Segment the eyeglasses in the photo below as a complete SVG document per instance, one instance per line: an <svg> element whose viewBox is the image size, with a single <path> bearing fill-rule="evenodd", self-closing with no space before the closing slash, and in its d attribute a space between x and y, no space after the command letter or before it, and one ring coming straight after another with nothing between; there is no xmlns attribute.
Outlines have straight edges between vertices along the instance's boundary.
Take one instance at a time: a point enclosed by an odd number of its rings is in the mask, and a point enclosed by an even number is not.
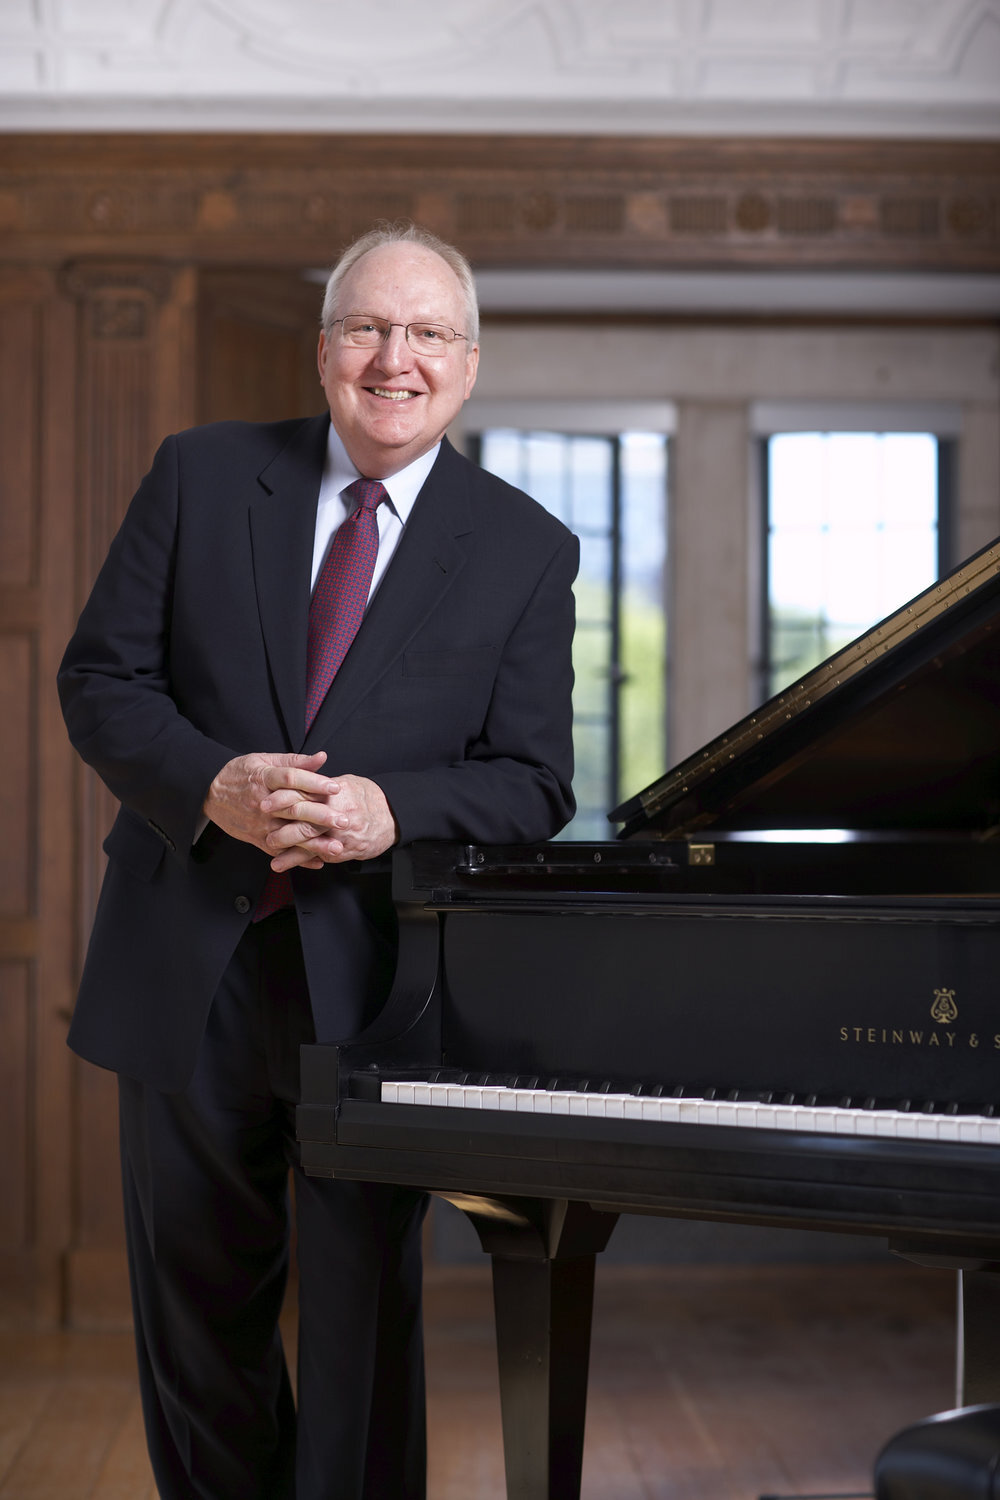
<svg viewBox="0 0 1000 1500"><path fill-rule="evenodd" d="M388 341L392 327L403 327L408 344L416 352L424 356L440 357L446 354L455 341L467 337L448 326L420 322L404 325L366 314L356 314L333 320L330 327L341 324L341 339L343 343L360 348L376 348Z"/></svg>

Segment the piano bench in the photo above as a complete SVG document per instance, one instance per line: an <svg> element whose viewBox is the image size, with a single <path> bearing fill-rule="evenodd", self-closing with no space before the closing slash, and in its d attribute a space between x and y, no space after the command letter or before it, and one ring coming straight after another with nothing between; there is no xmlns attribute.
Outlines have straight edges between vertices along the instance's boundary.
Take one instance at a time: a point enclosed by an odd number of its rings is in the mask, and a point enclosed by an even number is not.
<svg viewBox="0 0 1000 1500"><path fill-rule="evenodd" d="M935 1415L899 1432L884 1446L875 1463L876 1500L1000 1500L1000 1406L991 1404L963 1408Z"/></svg>

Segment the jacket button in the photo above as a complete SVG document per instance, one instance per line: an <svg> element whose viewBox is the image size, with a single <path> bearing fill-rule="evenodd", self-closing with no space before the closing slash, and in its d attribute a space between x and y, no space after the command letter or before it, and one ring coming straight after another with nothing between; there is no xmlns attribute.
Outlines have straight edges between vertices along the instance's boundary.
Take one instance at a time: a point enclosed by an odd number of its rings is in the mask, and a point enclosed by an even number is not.
<svg viewBox="0 0 1000 1500"><path fill-rule="evenodd" d="M236 911L242 914L247 913L251 908L252 903L248 897L244 895L240 895L235 899L234 904Z"/></svg>

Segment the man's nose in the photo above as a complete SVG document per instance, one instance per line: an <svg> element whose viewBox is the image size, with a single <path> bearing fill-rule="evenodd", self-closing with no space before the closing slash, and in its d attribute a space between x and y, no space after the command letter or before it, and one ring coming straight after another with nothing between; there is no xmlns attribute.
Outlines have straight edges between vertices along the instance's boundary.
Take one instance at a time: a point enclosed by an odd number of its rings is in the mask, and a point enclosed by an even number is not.
<svg viewBox="0 0 1000 1500"><path fill-rule="evenodd" d="M390 327L388 335L378 351L378 362L381 368L388 370L397 370L406 368L412 361L413 355L407 340L405 327L394 325Z"/></svg>

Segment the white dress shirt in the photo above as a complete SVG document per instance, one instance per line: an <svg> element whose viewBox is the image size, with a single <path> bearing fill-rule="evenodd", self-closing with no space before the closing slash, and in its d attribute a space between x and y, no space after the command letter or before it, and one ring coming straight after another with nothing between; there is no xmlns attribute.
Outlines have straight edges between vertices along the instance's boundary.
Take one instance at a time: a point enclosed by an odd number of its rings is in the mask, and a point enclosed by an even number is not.
<svg viewBox="0 0 1000 1500"><path fill-rule="evenodd" d="M376 514L379 531L379 548L369 595L369 602L377 588L400 539L417 497L436 459L441 444L435 444L432 449L395 474L381 481L390 499L379 504ZM318 500L311 580L313 589L333 536L339 526L356 508L351 499L342 492L361 476L349 457L331 422L326 456Z"/></svg>

